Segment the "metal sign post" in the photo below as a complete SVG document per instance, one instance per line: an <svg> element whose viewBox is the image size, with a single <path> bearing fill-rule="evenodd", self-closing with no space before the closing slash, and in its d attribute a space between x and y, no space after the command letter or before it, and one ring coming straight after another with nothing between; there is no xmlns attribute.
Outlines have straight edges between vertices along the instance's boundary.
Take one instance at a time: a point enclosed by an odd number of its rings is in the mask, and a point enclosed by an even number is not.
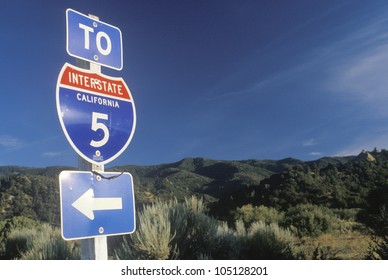
<svg viewBox="0 0 388 280"><path fill-rule="evenodd" d="M108 260L107 237L105 236L99 236L93 238L81 240L81 260ZM81 171L87 171L92 170L90 171L104 172L104 165L98 165L92 164L88 162L79 156L78 157L78 169Z"/></svg>
<svg viewBox="0 0 388 280"><path fill-rule="evenodd" d="M84 239L81 240L81 260L108 260L108 253L107 236L99 236L94 238ZM78 155L78 170L83 171L90 171L104 172L104 164L98 164L100 165L90 163ZM101 73L101 66L96 64L90 63L86 61L76 58L76 65L82 68L86 69L87 65L90 71L91 70L97 73ZM92 15L88 15L92 18L98 20L98 17Z"/></svg>

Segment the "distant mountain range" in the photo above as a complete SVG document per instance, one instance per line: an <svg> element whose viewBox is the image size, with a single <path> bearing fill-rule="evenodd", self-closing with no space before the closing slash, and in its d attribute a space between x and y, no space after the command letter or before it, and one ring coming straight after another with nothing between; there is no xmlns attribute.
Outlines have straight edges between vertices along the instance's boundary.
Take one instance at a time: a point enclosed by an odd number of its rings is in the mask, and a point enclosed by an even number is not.
<svg viewBox="0 0 388 280"><path fill-rule="evenodd" d="M250 203L255 205L275 203L273 198L274 194L268 191L264 194L263 190L271 185L271 191L281 188L285 183L285 173L287 178L293 174L300 177L309 176L314 172L320 174L319 179L315 174L316 182L312 179L311 185L318 188L332 170L340 171L343 180L350 180L342 174L355 172L354 166L355 162L369 162L372 158L384 163L388 161L388 155L386 151L376 152L363 152L359 156L337 157L328 157L313 161L303 161L291 158L279 160L239 160L235 161L221 160L214 160L203 158L186 158L173 163L149 166L137 166L133 165L117 166L106 171L130 172L134 177L135 197L137 206L160 199L175 199L182 200L186 197L193 195L201 196L217 216L225 216L235 207ZM56 224L59 224L59 198L58 175L63 170L77 170L73 167L56 166L44 168L33 168L13 166L2 166L0 170L0 218L23 214ZM12 204L20 204L20 199L24 203L16 207ZM47 215L47 209L51 209L52 214ZM307 200L302 201L314 202L314 199ZM280 204L273 207L284 207ZM301 188L300 192L307 192ZM337 207L338 205L331 205L327 206ZM20 195L23 199L15 197ZM335 203L328 199L329 203ZM225 211L224 215L219 211ZM325 188L329 187L326 183Z"/></svg>

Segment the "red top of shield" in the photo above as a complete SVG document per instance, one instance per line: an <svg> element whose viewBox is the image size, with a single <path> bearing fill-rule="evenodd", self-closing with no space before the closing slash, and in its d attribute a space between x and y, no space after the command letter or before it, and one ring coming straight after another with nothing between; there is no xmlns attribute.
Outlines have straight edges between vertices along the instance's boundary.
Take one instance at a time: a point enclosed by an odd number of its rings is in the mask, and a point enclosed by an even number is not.
<svg viewBox="0 0 388 280"><path fill-rule="evenodd" d="M104 75L85 70L84 72L80 70L67 65L63 72L60 82L60 84L81 89L95 93L99 93L110 97L123 99L130 100L130 95L126 86L121 78L117 78L113 79L110 77L108 78Z"/></svg>

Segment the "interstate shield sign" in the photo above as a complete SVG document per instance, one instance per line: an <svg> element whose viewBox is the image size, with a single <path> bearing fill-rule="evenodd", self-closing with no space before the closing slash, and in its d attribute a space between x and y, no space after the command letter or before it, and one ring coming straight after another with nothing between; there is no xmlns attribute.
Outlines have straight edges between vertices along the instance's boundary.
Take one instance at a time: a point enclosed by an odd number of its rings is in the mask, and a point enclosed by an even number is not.
<svg viewBox="0 0 388 280"><path fill-rule="evenodd" d="M96 164L105 164L113 160L121 154L127 147L131 141L136 127L136 114L135 105L130 91L122 78L111 77L98 73L87 70L65 63L58 77L56 93L56 100L58 116L64 133L71 146L81 157L90 162Z"/></svg>

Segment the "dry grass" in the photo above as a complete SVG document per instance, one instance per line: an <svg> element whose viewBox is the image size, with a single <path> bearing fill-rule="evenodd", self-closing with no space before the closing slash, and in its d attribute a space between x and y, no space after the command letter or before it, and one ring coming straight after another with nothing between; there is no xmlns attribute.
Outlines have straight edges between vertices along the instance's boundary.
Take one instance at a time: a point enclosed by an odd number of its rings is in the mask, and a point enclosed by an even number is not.
<svg viewBox="0 0 388 280"><path fill-rule="evenodd" d="M331 259L354 260L360 260L365 259L366 255L368 252L371 241L370 235L356 231L351 232L340 233L330 233L321 235L317 237L304 237L294 242L294 249L301 255L303 259L311 260L312 259Z"/></svg>

